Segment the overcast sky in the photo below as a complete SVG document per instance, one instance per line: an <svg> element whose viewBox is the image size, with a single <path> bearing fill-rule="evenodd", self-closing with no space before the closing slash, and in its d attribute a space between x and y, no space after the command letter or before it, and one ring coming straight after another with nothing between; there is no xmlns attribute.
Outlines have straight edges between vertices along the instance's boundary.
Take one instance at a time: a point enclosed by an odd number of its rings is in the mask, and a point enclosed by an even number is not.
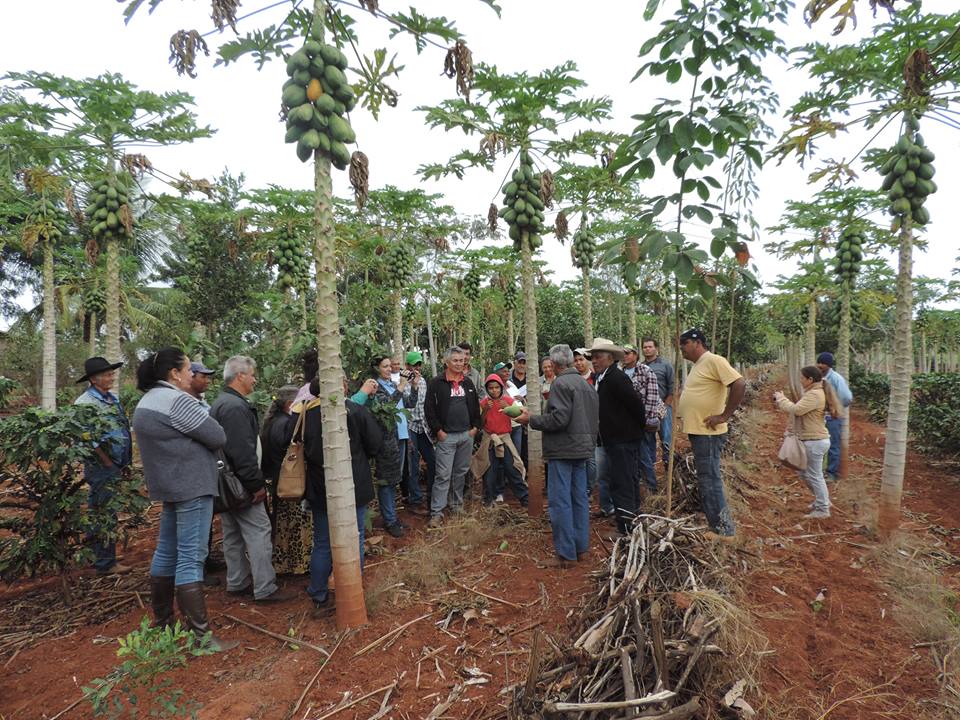
<svg viewBox="0 0 960 720"><path fill-rule="evenodd" d="M250 60L214 69L212 57L198 61L198 79L179 78L167 61L169 37L179 28L211 30L207 0L165 0L151 16L142 9L128 27L123 24L120 5L113 0L6 0L0 15L0 69L45 71L78 77L116 71L142 88L155 91L184 90L196 97L199 121L218 130L216 136L184 147L153 150L148 154L155 166L174 176L182 169L194 177L213 177L226 168L246 175L248 188L274 184L306 188L312 185L312 166L299 163L293 146L283 144L284 126L278 122L279 89L286 78L283 62L270 62L259 72ZM615 130L632 130L630 115L647 110L660 97L679 97L690 85L669 86L645 78L629 82L639 65L638 48L679 3L669 0L651 24L642 20L642 0L595 0L589 4L572 0L502 0L502 19L477 0L420 0L415 4L423 14L448 14L465 35L476 62L495 63L502 72L527 71L532 73L573 59L590 95L608 95L613 101ZM370 188L390 184L411 189L421 183L415 172L420 163L440 161L479 139L427 129L416 106L434 104L454 94L453 81L442 76L443 51L431 47L418 57L406 36L389 42L406 68L394 84L401 94L398 108L386 108L378 121L358 109L351 115L361 148L370 158ZM928 250L915 253L914 274L948 278L959 250L954 231L960 216L953 194L959 169L956 134L939 124L925 123L923 134L938 155L936 176L941 191L927 202L932 219L927 231ZM761 195L753 210L762 229L778 222L786 200L808 200L816 189L806 184L807 172L790 159L780 166L769 162L760 179ZM498 196L502 168L495 173L475 169L463 180L424 181L426 191L442 193L461 214L485 215L489 202ZM801 73L773 60L764 64L785 106L813 84ZM833 25L828 18L811 30L796 10L782 35L790 46L828 37ZM541 252L558 280L575 277L568 250L550 237ZM761 243L773 239L767 232L751 248L762 279L767 283L792 269L763 251ZM362 49L368 52L387 43L385 25L356 10ZM859 129L823 146L823 156L852 156L868 138ZM290 6L288 2L239 24L241 31L281 21ZM647 195L674 189L673 173L658 167L657 177L642 188ZM848 43L869 32L874 22L863 0L859 28L841 36ZM949 12L957 9L955 0L926 0L925 11ZM345 197L350 192L346 173L335 173L334 191ZM685 229L707 247L708 229L694 222ZM270 4L268 0L244 0L240 15ZM379 1L382 10L406 10L411 2ZM878 142L891 143L897 138L894 122ZM866 187L879 186L879 178L868 174L862 181ZM221 40L215 35L208 39L213 47ZM779 132L784 121L772 120Z"/></svg>

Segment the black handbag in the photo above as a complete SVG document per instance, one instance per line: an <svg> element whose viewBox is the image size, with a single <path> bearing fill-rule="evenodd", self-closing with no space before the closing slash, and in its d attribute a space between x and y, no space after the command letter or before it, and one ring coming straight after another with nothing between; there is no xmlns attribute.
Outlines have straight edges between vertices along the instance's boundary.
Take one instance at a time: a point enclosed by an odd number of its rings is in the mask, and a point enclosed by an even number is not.
<svg viewBox="0 0 960 720"><path fill-rule="evenodd" d="M252 496L232 470L222 450L218 454L218 494L214 499L214 513L233 512L243 510L252 506Z"/></svg>

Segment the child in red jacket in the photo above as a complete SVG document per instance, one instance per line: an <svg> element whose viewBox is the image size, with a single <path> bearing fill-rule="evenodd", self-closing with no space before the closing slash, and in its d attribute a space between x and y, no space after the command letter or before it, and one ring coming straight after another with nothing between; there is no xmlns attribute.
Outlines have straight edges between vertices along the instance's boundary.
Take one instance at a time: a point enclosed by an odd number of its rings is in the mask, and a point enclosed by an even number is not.
<svg viewBox="0 0 960 720"><path fill-rule="evenodd" d="M488 505L497 500L502 501L503 484L502 473L509 482L513 493L525 508L528 498L528 492L525 480L525 472L519 453L511 438L511 417L503 411L514 404L514 400L506 394L504 382L498 374L491 374L486 378L485 387L488 396L480 402L483 433L480 445L473 457L470 467L475 477L484 479L484 502Z"/></svg>

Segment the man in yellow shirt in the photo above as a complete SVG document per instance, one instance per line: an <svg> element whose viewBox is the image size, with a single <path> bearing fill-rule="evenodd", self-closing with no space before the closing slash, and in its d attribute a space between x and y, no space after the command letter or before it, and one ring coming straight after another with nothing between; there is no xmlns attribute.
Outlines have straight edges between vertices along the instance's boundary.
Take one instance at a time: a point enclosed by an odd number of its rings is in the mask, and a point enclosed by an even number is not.
<svg viewBox="0 0 960 720"><path fill-rule="evenodd" d="M694 363L681 392L677 412L690 441L694 456L702 505L713 535L720 537L734 537L735 525L726 502L720 467L720 456L727 437L727 422L742 402L745 391L745 381L726 359L709 351L708 341L700 329L689 329L680 335L679 345L683 358Z"/></svg>

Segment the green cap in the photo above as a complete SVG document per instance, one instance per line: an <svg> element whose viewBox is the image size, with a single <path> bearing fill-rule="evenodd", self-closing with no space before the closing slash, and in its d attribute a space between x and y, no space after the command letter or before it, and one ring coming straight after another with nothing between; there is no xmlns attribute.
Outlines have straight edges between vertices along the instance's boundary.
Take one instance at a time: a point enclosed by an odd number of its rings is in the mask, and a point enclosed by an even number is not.
<svg viewBox="0 0 960 720"><path fill-rule="evenodd" d="M407 353L405 359L407 364L412 365L419 364L423 362L423 358L422 353L416 351L412 351Z"/></svg>
<svg viewBox="0 0 960 720"><path fill-rule="evenodd" d="M632 345L628 344L623 346L624 352L632 352L636 354L638 350Z"/></svg>
<svg viewBox="0 0 960 720"><path fill-rule="evenodd" d="M512 368L512 363L499 362L493 366L492 372L495 373L504 368Z"/></svg>

